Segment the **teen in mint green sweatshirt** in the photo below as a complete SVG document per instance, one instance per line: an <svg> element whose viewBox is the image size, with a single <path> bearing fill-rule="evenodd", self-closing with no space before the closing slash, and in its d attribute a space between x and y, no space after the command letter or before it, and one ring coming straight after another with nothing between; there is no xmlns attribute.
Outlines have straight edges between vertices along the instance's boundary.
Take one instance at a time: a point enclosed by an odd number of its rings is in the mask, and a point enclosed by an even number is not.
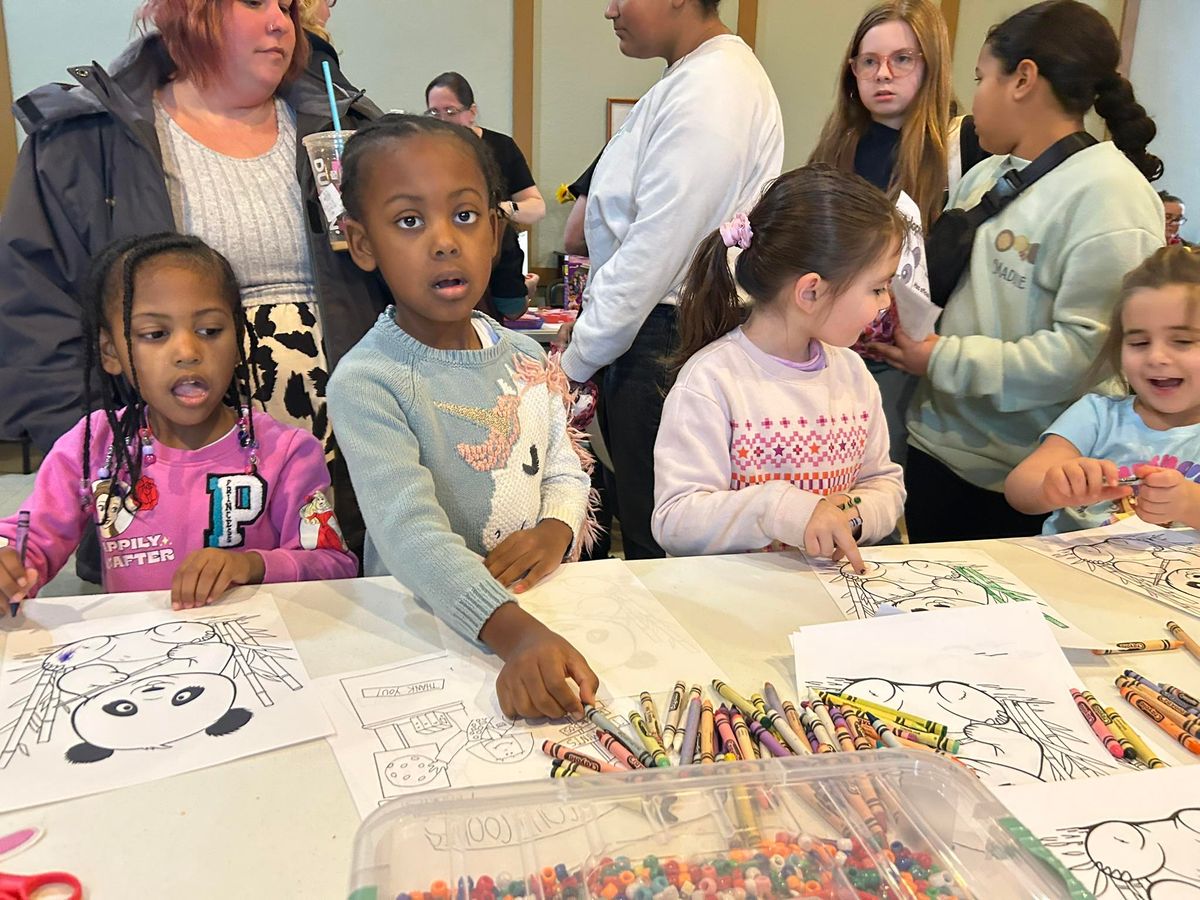
<svg viewBox="0 0 1200 900"><path fill-rule="evenodd" d="M907 526L913 542L1037 534L1042 520L1010 509L1002 493L1005 476L1034 448L1041 433L1088 387L1085 376L1104 341L1123 275L1163 244L1161 204L1148 180L1161 174L1161 162L1144 151L1156 128L1135 100L1130 85L1116 70L1121 48L1104 16L1078 0L1050 0L1024 10L992 29L978 60L974 116L982 145L997 155L973 168L956 187L950 206L971 209L1008 169L1022 168L1063 137L1083 129L1083 116L1094 104L1114 138L1078 152L1033 185L976 232L969 267L946 306L937 334L920 343L900 337L888 361L923 378L908 413L909 443Z"/></svg>

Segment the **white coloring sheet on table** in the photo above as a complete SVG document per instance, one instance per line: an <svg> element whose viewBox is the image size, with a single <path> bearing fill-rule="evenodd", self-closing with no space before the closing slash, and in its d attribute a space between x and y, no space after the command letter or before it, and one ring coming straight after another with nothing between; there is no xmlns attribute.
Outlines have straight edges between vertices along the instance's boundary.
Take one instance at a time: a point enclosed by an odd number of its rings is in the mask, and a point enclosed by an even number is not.
<svg viewBox="0 0 1200 900"><path fill-rule="evenodd" d="M47 630L18 631L8 636L0 685L0 811L67 799L199 769L327 735L331 729L273 599L262 591L244 601L182 612L163 611L84 621Z"/></svg>
<svg viewBox="0 0 1200 900"><path fill-rule="evenodd" d="M1133 517L1108 526L1059 535L1022 539L1014 542L1073 568L1195 616L1200 616L1200 534L1193 530L1165 529Z"/></svg>
<svg viewBox="0 0 1200 900"><path fill-rule="evenodd" d="M1015 787L1004 792L1001 799L1019 820L1039 838L1098 900L1171 900L1200 898L1200 766L1190 765L1117 776L1104 781L1103 787L1081 782Z"/></svg>
<svg viewBox="0 0 1200 900"><path fill-rule="evenodd" d="M568 641L582 654L600 679L602 690L614 697L638 696L641 692L668 693L676 681L703 685L715 678L724 678L723 671L620 559L563 565L543 582L518 597L519 605ZM480 656L479 651L438 620L445 648L457 657ZM493 656L480 661L497 675L502 663Z"/></svg>
<svg viewBox="0 0 1200 900"><path fill-rule="evenodd" d="M587 722L559 721L534 723L505 719L496 700L493 672L469 658L442 653L363 671L318 679L315 683L335 729L329 740L358 809L363 818L386 801L436 789L483 786L549 778L551 759L540 748L547 739L600 760L611 761L612 757L595 742L595 728ZM626 699L610 705L612 710L636 710L636 701ZM627 726L627 719L616 713L610 715L619 726Z"/></svg>
<svg viewBox="0 0 1200 900"><path fill-rule="evenodd" d="M1070 688L1077 687L1076 676L1053 637L1037 605L1025 603L952 610L804 627L792 636L798 685L802 695L809 688L851 695L946 725L948 736L961 742L955 755L993 789L1007 785L1089 778L1123 771L1091 731L1071 699Z"/></svg>
<svg viewBox="0 0 1200 900"><path fill-rule="evenodd" d="M906 612L923 612L960 608L973 608L1018 603L1030 603L1040 610L1060 646L1084 649L1102 648L1107 646L1070 622L1016 576L984 552L924 545L859 548L867 571L861 576L848 561L837 564L825 560L809 559L815 572L847 620L873 618L883 602Z"/></svg>

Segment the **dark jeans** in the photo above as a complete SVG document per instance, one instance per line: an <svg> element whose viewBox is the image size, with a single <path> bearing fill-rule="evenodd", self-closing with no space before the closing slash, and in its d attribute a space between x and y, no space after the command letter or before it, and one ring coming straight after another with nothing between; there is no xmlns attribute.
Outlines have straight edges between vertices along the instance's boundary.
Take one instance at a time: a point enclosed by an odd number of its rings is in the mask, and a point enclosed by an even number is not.
<svg viewBox="0 0 1200 900"><path fill-rule="evenodd" d="M602 388L605 396L606 413L601 422L601 429L615 469L609 496L620 524L625 558L630 559L661 558L666 555L652 536L650 524L654 501L654 469L653 452L666 392L666 374L665 359L677 345L675 306L660 304L653 309L643 324L629 350L607 367Z"/></svg>
<svg viewBox="0 0 1200 900"><path fill-rule="evenodd" d="M976 486L962 479L937 459L910 445L905 473L908 494L905 509L905 518L910 542L918 543L1034 536L1040 533L1046 517L1022 514L1009 506L1003 494Z"/></svg>

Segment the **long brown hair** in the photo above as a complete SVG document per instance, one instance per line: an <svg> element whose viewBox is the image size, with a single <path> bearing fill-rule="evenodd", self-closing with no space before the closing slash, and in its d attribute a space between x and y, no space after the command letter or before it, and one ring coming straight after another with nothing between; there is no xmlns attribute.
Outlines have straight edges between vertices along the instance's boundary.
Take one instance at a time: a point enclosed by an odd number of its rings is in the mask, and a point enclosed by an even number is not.
<svg viewBox="0 0 1200 900"><path fill-rule="evenodd" d="M728 249L718 228L702 241L693 258L679 296L678 311L679 349L668 365L675 374L692 355L741 323L744 311L736 289L739 284L758 306L774 301L788 283L808 273L818 273L836 293L878 259L888 248L899 245L907 224L892 202L879 190L859 176L820 163L792 170L774 179L747 217L754 235L731 271L727 258Z"/></svg>
<svg viewBox="0 0 1200 900"><path fill-rule="evenodd" d="M902 189L912 197L921 211L923 226L927 229L943 209L948 177L948 137L952 96L949 39L945 22L939 9L929 0L887 0L869 10L861 20L845 54L837 83L835 108L826 122L809 163L825 162L847 171L853 171L855 154L860 140L870 126L871 116L857 93L857 81L848 61L858 54L863 39L872 28L889 21L903 21L913 29L923 58L924 70L921 84L910 106L902 129L896 162L888 190L893 199Z"/></svg>

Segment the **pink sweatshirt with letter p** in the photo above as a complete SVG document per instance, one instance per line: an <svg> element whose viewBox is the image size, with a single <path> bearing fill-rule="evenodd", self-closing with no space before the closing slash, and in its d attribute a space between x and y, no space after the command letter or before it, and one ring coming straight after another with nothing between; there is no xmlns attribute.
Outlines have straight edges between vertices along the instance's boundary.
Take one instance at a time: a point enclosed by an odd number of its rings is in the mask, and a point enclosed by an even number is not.
<svg viewBox="0 0 1200 900"><path fill-rule="evenodd" d="M155 462L143 467L142 476L123 502L108 479L98 478L113 436L103 412L92 413L91 509L83 509L79 500L84 420L56 442L39 469L32 494L21 508L31 511L26 563L38 571L38 587L52 579L79 544L85 529L99 526L105 589L116 592L168 589L178 566L194 551L209 548L258 552L265 563L264 583L349 578L357 574L357 561L345 546L327 495L330 478L320 443L309 433L277 422L264 413L254 414L258 462L255 474L246 473L248 455L235 428L214 443L194 451L155 445ZM0 520L0 547L16 544L16 515Z"/></svg>

